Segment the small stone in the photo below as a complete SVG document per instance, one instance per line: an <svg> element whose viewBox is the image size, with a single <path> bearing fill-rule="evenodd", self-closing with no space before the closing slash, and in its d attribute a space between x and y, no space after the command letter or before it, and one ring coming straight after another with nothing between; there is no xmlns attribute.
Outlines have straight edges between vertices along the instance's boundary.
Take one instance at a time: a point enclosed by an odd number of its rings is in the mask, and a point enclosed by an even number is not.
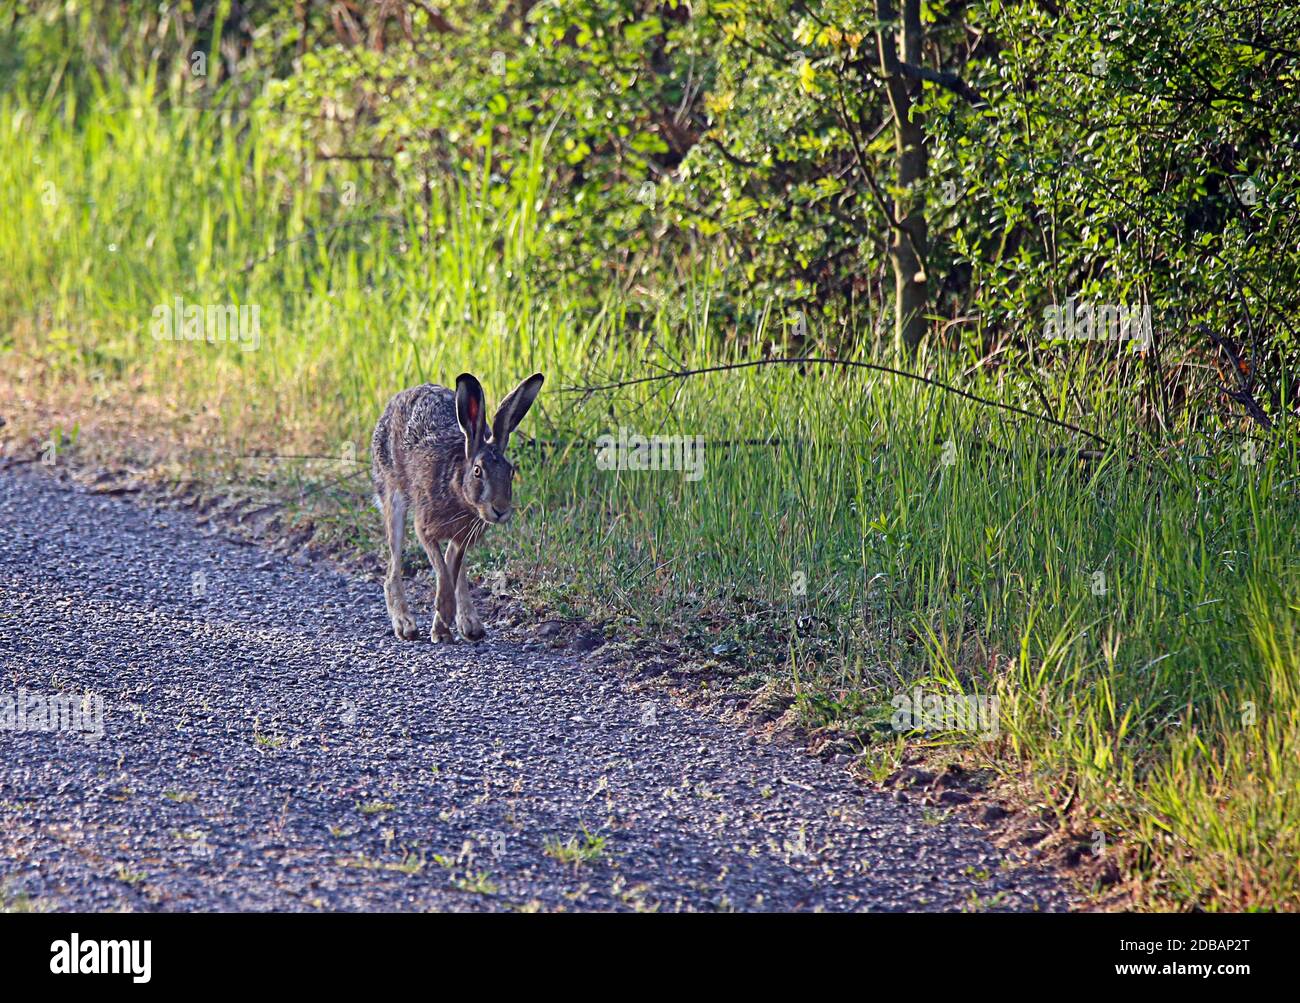
<svg viewBox="0 0 1300 1003"><path fill-rule="evenodd" d="M912 787L925 786L934 780L933 774L914 768L907 768L897 772L888 779L887 785L897 787Z"/></svg>
<svg viewBox="0 0 1300 1003"><path fill-rule="evenodd" d="M575 638L570 646L571 650L578 653L585 653L596 649L604 645L606 641L604 637L598 634L588 632L580 634Z"/></svg>

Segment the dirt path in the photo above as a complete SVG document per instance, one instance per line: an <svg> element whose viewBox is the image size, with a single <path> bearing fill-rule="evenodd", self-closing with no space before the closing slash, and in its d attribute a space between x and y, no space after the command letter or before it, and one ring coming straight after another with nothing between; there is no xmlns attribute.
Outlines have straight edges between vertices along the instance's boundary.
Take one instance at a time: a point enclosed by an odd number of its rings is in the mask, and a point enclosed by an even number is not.
<svg viewBox="0 0 1300 1003"><path fill-rule="evenodd" d="M583 666L576 655L531 650L500 640L451 648L393 638L377 586L317 567L303 567L197 528L187 517L69 488L35 472L0 472L0 699L25 703L26 730L0 730L0 897L48 909L211 910L623 909L716 910L1066 909L1061 883L1040 870L1011 867L978 831L856 786L846 773L785 749L773 748L661 698L629 693L618 679ZM68 731L36 730L60 698ZM586 840L584 829L604 842L585 854Z"/></svg>

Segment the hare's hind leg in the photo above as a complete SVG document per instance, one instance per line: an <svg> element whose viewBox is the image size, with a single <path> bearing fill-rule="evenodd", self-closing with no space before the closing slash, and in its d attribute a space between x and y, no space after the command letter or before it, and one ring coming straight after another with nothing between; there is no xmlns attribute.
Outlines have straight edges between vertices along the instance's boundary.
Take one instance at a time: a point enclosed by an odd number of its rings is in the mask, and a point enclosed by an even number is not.
<svg viewBox="0 0 1300 1003"><path fill-rule="evenodd" d="M437 586L435 604L435 612L430 638L435 642L454 643L451 627L456 617L456 604L455 585L440 547L440 541L436 539L431 527L423 517L418 504L415 511L415 528L417 537L424 548L435 573Z"/></svg>
<svg viewBox="0 0 1300 1003"><path fill-rule="evenodd" d="M464 639L474 641L481 640L485 635L485 630L475 608L471 595L465 567L468 548L452 540L448 547L447 560L450 572L455 578L456 612L456 628Z"/></svg>
<svg viewBox="0 0 1300 1003"><path fill-rule="evenodd" d="M384 589L386 609L389 613L395 635L400 639L416 639L419 635L419 630L407 604L402 578L402 553L405 529L406 502L400 491L392 488L381 492L380 497L386 537L389 550L389 563Z"/></svg>

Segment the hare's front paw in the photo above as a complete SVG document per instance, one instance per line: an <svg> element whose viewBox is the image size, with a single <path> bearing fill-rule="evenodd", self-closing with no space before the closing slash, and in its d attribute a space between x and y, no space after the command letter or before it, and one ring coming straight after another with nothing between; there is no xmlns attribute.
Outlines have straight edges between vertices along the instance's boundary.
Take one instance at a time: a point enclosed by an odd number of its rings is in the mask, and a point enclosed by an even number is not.
<svg viewBox="0 0 1300 1003"><path fill-rule="evenodd" d="M409 612L395 612L390 614L393 629L396 637L403 640L413 640L419 638L419 630L415 620Z"/></svg>
<svg viewBox="0 0 1300 1003"><path fill-rule="evenodd" d="M483 639L486 633L483 625L476 614L471 614L458 615L456 619L456 627L462 637L470 641L478 641Z"/></svg>
<svg viewBox="0 0 1300 1003"><path fill-rule="evenodd" d="M440 613L435 613L431 634L431 640L435 643L443 643L454 644L455 640L450 627L443 618Z"/></svg>

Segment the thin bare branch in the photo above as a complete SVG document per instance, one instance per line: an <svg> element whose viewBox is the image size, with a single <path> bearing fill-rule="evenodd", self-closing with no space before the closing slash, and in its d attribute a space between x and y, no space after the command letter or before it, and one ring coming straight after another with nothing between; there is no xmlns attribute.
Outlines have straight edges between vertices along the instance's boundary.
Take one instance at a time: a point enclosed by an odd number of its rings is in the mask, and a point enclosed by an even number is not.
<svg viewBox="0 0 1300 1003"><path fill-rule="evenodd" d="M582 394L586 396L642 384L673 379L684 379L699 375L775 365L826 365L875 371L923 383L983 405L1011 412L1083 435L1110 449L1116 448L1112 442L1097 433L1047 415L1027 410L1014 405L988 399L923 375L875 363L823 357L791 357L718 365L693 369L687 369L587 386L570 386L561 388L561 392Z"/></svg>

